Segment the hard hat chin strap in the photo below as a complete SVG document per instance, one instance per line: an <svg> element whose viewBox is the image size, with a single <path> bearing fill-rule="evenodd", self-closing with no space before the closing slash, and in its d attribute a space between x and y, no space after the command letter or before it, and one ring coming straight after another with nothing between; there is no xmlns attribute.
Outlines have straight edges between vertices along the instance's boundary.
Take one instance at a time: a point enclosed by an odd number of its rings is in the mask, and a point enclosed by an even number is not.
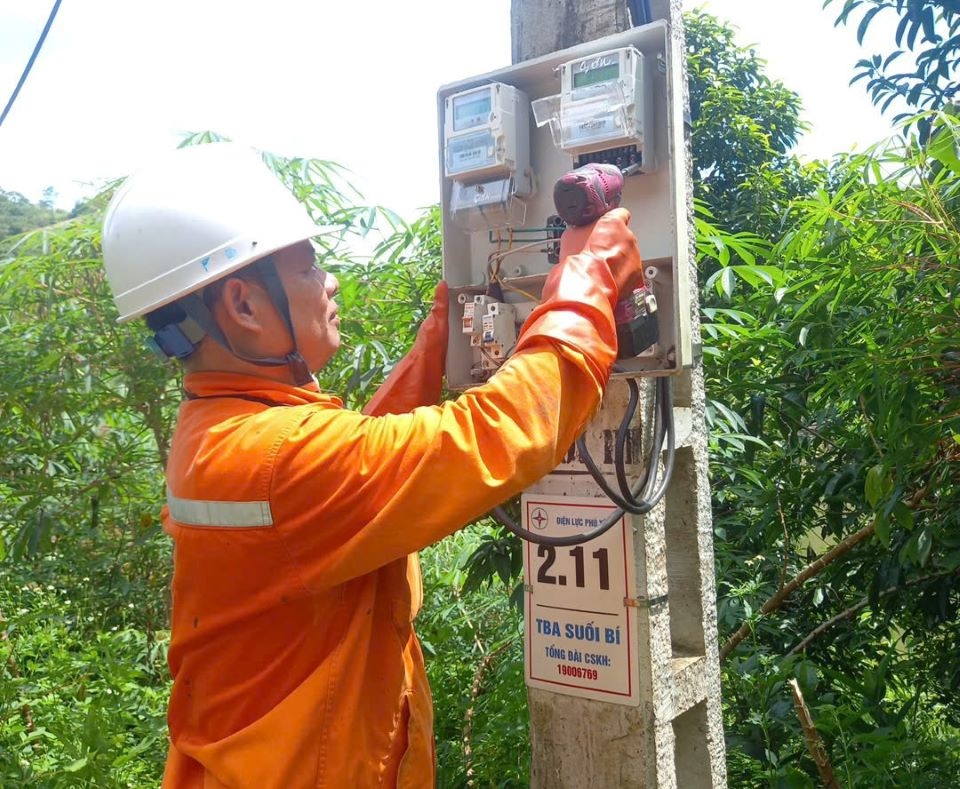
<svg viewBox="0 0 960 789"><path fill-rule="evenodd" d="M296 336L289 307L288 299L271 255L254 262L251 267L257 272L267 290L268 294L281 316L287 328L294 348L285 356L285 360L298 387L314 381L313 376L297 347Z"/></svg>
<svg viewBox="0 0 960 789"><path fill-rule="evenodd" d="M192 293L182 297L178 301L189 318L216 342L238 358L256 365L271 367L288 366L296 386L303 386L314 381L314 377L296 346L296 336L294 330L287 297L272 258L268 256L252 263L250 267L258 274L272 302L277 309L288 330L294 346L292 350L283 357L268 357L254 358L239 352L232 346L199 293Z"/></svg>

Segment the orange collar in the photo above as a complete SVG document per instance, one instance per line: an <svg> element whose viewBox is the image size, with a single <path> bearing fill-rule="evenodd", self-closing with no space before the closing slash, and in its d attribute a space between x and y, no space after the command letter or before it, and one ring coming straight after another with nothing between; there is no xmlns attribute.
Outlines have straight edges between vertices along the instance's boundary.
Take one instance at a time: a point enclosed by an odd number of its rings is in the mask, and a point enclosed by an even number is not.
<svg viewBox="0 0 960 789"><path fill-rule="evenodd" d="M273 404L290 406L317 403L326 403L340 407L344 404L340 398L321 392L315 382L302 387L279 382L266 378L244 374L220 372L197 372L187 374L183 381L183 390L196 398L240 396Z"/></svg>

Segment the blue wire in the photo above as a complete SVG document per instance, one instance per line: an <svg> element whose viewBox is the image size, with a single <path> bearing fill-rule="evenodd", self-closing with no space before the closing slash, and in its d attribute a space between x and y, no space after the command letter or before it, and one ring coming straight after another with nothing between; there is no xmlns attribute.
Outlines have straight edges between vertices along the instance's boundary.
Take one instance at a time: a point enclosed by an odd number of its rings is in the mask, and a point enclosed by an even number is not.
<svg viewBox="0 0 960 789"><path fill-rule="evenodd" d="M0 118L0 127L2 125L14 103L40 51L55 18L62 0L56 0L38 41L28 62Z"/></svg>

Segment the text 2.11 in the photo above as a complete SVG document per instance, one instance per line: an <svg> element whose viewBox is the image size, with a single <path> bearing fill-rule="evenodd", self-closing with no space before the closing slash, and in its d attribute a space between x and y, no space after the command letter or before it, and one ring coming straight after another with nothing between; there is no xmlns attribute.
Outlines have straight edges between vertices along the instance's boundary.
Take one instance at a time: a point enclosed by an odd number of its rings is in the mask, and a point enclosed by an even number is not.
<svg viewBox="0 0 960 789"><path fill-rule="evenodd" d="M538 545L537 556L544 559L539 568L536 576L539 583L564 586L568 582L565 575L551 575L549 571L556 560L556 547L546 545ZM604 591L610 590L608 550L604 548L599 548L590 555L597 560L599 588ZM574 585L579 588L584 588L586 584L584 550L583 546L578 546L567 551L574 560Z"/></svg>

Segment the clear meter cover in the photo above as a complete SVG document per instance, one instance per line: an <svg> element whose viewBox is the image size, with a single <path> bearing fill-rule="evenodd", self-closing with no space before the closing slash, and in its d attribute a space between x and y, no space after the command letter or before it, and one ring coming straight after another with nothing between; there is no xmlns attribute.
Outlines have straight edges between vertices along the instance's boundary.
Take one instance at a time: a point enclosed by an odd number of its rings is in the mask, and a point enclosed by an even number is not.
<svg viewBox="0 0 960 789"><path fill-rule="evenodd" d="M618 82L594 85L588 96L575 101L563 94L543 98L532 103L535 118L539 127L549 123L555 146L563 150L573 152L602 145L611 145L631 141L639 135L631 103L627 102L622 85Z"/></svg>
<svg viewBox="0 0 960 789"><path fill-rule="evenodd" d="M450 214L455 223L465 231L470 232L502 229L521 226L525 222L526 212L526 203L517 197L516 186L513 178L505 178L484 183L468 185L454 182L450 202Z"/></svg>

